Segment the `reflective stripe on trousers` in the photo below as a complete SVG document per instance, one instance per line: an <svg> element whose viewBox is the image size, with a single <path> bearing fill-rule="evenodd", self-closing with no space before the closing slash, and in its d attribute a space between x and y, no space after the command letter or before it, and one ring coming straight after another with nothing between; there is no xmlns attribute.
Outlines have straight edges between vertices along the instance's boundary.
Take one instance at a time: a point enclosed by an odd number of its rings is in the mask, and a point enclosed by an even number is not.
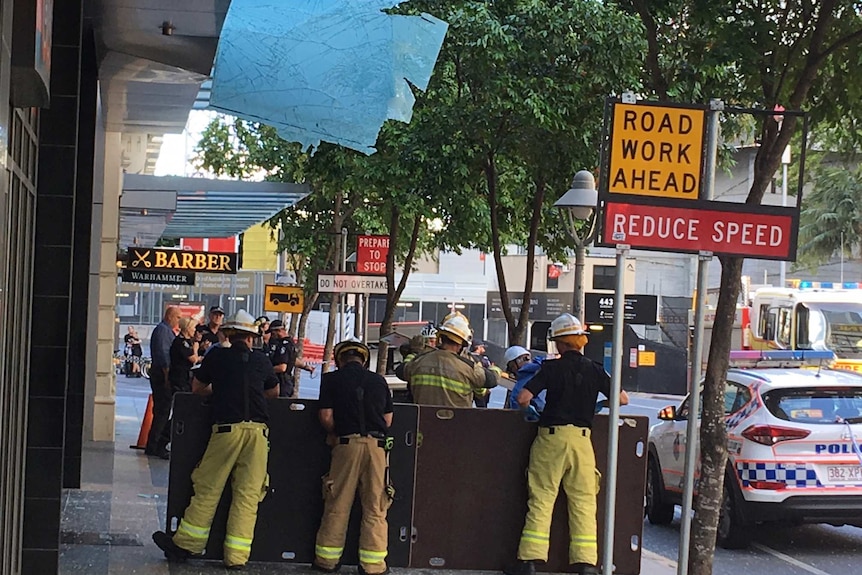
<svg viewBox="0 0 862 575"><path fill-rule="evenodd" d="M324 512L316 540L315 563L323 568L332 568L341 560L349 517L357 489L361 500L362 518L360 528L359 557L360 565L370 575L381 573L386 570L388 531L386 515L390 503L385 488L385 451L379 446L377 438L361 437L351 437L349 443L336 445L333 449L330 471L323 479Z"/></svg>
<svg viewBox="0 0 862 575"><path fill-rule="evenodd" d="M194 494L173 539L177 545L195 554L200 554L205 550L214 514L228 478L231 477L232 497L224 543L224 563L229 566L246 564L251 550L258 505L266 491L267 474L268 440L266 436L266 425L261 423L244 422L223 426L214 426L205 454L192 474ZM229 427L230 431L217 432Z"/></svg>
<svg viewBox="0 0 862 575"><path fill-rule="evenodd" d="M567 496L570 539L569 550L569 562L596 564L598 560L596 515L600 476L595 467L595 457L588 429L572 426L557 426L551 434L549 428L540 428L531 448L528 472L528 510L518 549L518 559L547 561L551 523L553 510L561 484Z"/></svg>

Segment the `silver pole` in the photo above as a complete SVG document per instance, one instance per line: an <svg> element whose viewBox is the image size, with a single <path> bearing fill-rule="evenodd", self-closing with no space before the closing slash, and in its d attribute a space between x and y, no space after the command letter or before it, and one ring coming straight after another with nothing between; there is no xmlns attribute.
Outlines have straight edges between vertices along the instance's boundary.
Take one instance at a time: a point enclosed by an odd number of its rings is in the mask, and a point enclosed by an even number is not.
<svg viewBox="0 0 862 575"><path fill-rule="evenodd" d="M574 291L573 314L579 319L582 324L585 322L585 298L584 281L585 269L586 247L585 242L579 242L576 244L575 261L575 286Z"/></svg>
<svg viewBox="0 0 862 575"><path fill-rule="evenodd" d="M369 318L370 298L370 294L362 294L363 300L363 309L362 318L363 322L362 335L362 342L368 345L368 332Z"/></svg>
<svg viewBox="0 0 862 575"><path fill-rule="evenodd" d="M788 172L788 163L784 162L782 164L782 206L787 207L787 200L788 188L787 184ZM786 286L786 261L782 260L780 263L780 271L779 286L782 288Z"/></svg>
<svg viewBox="0 0 862 575"><path fill-rule="evenodd" d="M604 526L602 563L604 575L613 575L614 570L613 557L617 479L617 472L619 437L619 417L623 353L624 316L625 308L625 261L630 246L621 244L616 246L616 279L614 301L613 340L613 353L609 408L608 450L605 489L605 519Z"/></svg>
<svg viewBox="0 0 862 575"><path fill-rule="evenodd" d="M680 536L677 569L678 575L687 575L688 568L695 467L698 451L699 427L696 423L700 412L702 364L704 345L704 318L706 295L708 288L708 265L712 258L712 252L700 252L698 259L697 282L697 295L695 304L694 349L691 365L691 379L689 399L689 423L687 427ZM719 125L719 113L723 108L723 102L719 100L710 100L710 109L707 113L708 120L707 133L707 150L705 156L705 180L700 199L713 200Z"/></svg>

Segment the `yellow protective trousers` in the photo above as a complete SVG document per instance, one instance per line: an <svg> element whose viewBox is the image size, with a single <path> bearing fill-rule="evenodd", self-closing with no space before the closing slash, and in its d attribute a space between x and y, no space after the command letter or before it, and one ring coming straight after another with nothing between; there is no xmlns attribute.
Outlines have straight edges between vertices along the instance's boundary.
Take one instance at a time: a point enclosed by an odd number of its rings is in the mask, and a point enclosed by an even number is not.
<svg viewBox="0 0 862 575"><path fill-rule="evenodd" d="M598 560L597 545L597 498L601 476L595 466L595 457L588 428L577 427L569 425L550 428L540 427L531 448L528 470L528 509L517 555L518 559L547 561L553 510L561 483L567 497L570 540L569 545L569 562L596 565Z"/></svg>
<svg viewBox="0 0 862 575"><path fill-rule="evenodd" d="M369 575L383 573L386 569L388 527L386 515L391 502L386 492L385 476L386 464L386 454L378 439L356 436L343 437L333 449L330 471L323 479L324 510L321 525L316 537L315 564L325 568L333 568L341 561L350 513L358 487L362 510L359 546L359 563Z"/></svg>
<svg viewBox="0 0 862 575"><path fill-rule="evenodd" d="M215 424L205 454L192 474L194 495L184 514L173 540L175 544L195 554L200 554L205 550L215 512L228 478L231 477L232 495L224 543L224 562L226 566L244 565L249 559L259 503L263 500L267 490L267 463L269 447L267 426L263 423L243 422L227 425Z"/></svg>

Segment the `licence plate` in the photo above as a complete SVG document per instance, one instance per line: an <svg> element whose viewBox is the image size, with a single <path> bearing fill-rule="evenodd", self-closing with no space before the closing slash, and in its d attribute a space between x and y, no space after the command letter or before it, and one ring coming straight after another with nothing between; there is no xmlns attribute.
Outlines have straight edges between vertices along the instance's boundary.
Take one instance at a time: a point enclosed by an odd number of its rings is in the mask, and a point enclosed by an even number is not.
<svg viewBox="0 0 862 575"><path fill-rule="evenodd" d="M846 465L844 466L827 466L826 469L828 482L836 483L849 482L857 482L862 481L862 465Z"/></svg>

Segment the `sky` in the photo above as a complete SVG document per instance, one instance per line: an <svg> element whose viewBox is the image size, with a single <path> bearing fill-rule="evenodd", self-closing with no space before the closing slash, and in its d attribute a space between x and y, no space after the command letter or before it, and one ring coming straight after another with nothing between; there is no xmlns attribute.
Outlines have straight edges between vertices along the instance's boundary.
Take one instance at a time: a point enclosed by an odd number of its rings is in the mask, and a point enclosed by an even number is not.
<svg viewBox="0 0 862 575"><path fill-rule="evenodd" d="M195 169L191 164L194 154L194 150L200 138L202 132L211 119L216 116L215 112L203 110L191 110L185 131L181 134L165 134L155 169L154 176L195 176Z"/></svg>

